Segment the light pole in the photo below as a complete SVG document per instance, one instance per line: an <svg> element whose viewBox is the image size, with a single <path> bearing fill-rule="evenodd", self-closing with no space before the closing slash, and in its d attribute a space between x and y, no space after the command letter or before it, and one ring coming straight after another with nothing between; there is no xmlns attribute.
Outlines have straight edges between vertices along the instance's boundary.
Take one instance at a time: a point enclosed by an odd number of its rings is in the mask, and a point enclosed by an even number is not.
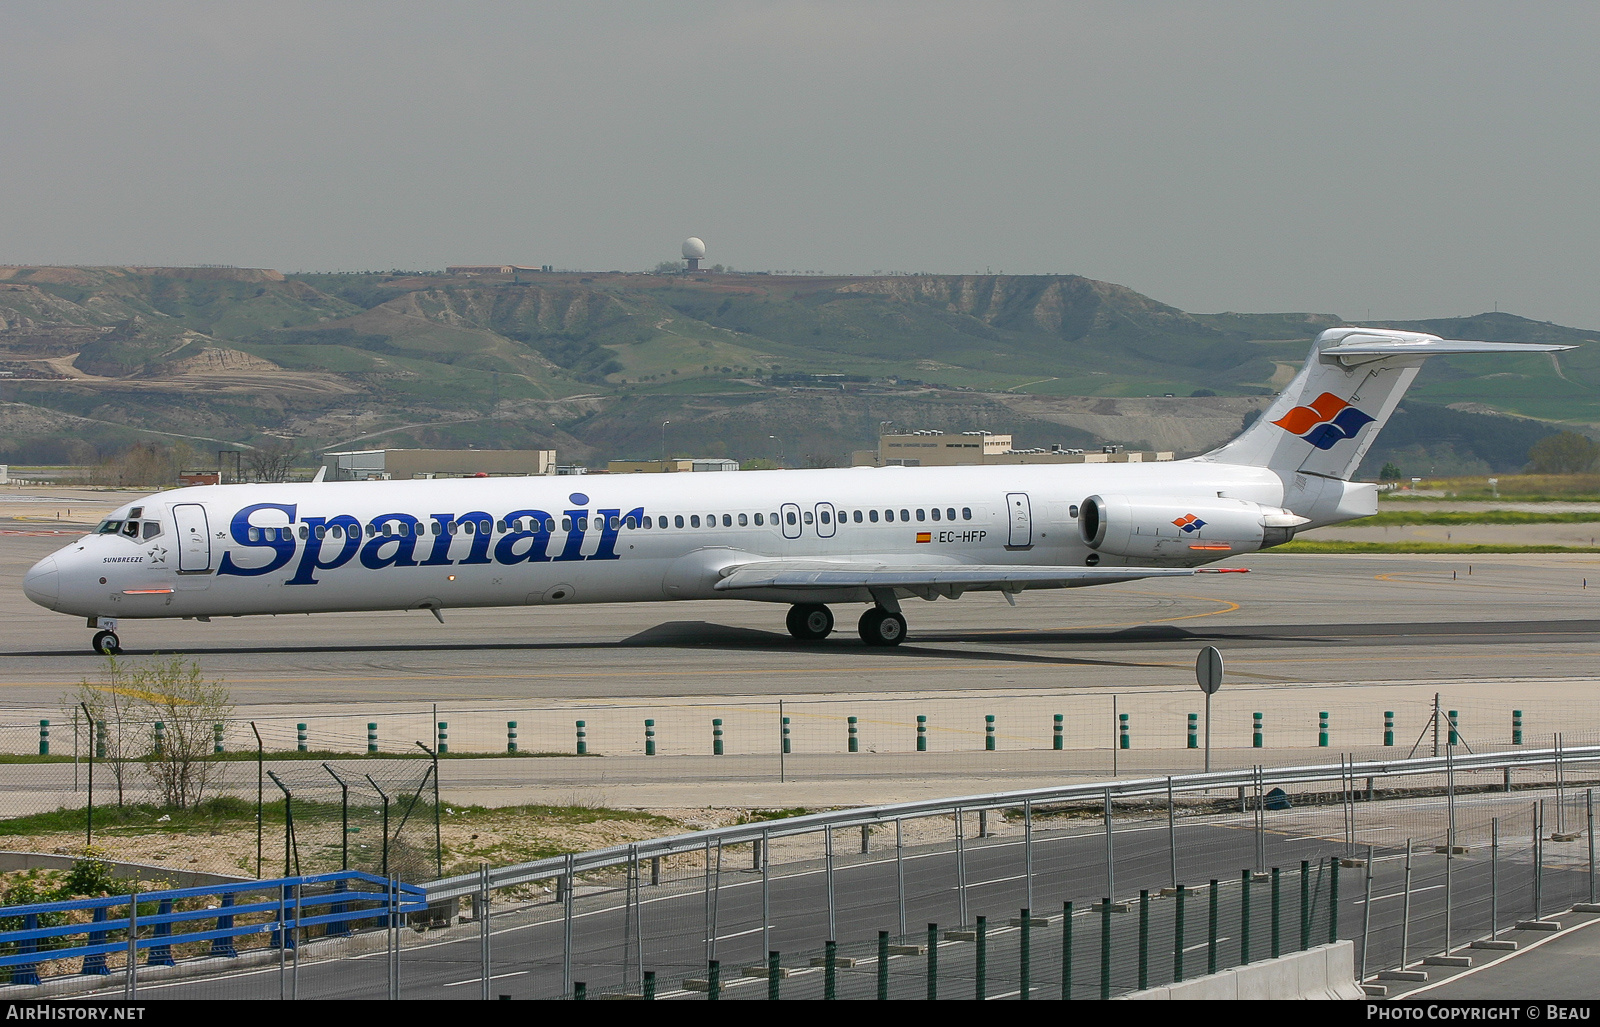
<svg viewBox="0 0 1600 1027"><path fill-rule="evenodd" d="M769 435L769 440L776 442L778 456L777 463L779 468L783 468L783 441L774 435Z"/></svg>
<svg viewBox="0 0 1600 1027"><path fill-rule="evenodd" d="M665 439L667 426L670 424L670 421L663 421L661 428L661 460L663 464L663 469L665 469L666 455L666 443Z"/></svg>

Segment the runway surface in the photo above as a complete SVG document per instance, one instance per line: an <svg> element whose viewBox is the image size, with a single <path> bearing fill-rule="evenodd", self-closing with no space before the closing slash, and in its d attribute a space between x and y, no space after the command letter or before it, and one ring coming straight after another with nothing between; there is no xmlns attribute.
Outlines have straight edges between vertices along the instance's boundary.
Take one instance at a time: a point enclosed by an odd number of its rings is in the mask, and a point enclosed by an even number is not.
<svg viewBox="0 0 1600 1027"><path fill-rule="evenodd" d="M732 601L446 611L443 626L424 612L240 618L212 622L123 621L121 636L128 653L177 652L200 658L207 673L223 677L241 704L364 700L561 699L859 692L928 694L952 689L1191 687L1194 653L1208 643L1229 653L1228 688L1360 682L1397 683L1585 677L1600 652L1600 557L1496 555L1466 559L1430 556L1304 556L1263 554L1229 561L1253 573L1025 594L1012 609L997 595L974 595L956 602L908 602L909 641L896 649L868 649L853 634L856 607L838 607L839 632L820 644L796 645L782 629L783 606ZM34 561L63 544L62 538L0 534L1 688L14 705L53 704L60 690L100 667L82 621L35 607L20 592L21 575Z"/></svg>

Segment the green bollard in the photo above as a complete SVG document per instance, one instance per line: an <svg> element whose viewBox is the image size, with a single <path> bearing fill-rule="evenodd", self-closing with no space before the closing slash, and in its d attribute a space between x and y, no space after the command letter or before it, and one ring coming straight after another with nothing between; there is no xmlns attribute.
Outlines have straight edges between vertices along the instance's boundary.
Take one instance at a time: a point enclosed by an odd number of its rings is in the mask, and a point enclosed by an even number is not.
<svg viewBox="0 0 1600 1027"><path fill-rule="evenodd" d="M1073 951L1072 940L1073 914L1073 903L1067 900L1063 905L1062 968L1062 980L1061 997L1063 1001L1070 1001L1072 996Z"/></svg>
<svg viewBox="0 0 1600 1027"><path fill-rule="evenodd" d="M921 752L927 751L927 740L926 736L927 724L927 719L926 715L917 715L916 720L916 751Z"/></svg>
<svg viewBox="0 0 1600 1027"><path fill-rule="evenodd" d="M367 725L367 752L375 755L378 751L378 726L376 722L369 722Z"/></svg>
<svg viewBox="0 0 1600 1027"><path fill-rule="evenodd" d="M1512 738L1512 744L1517 745L1523 744L1523 711L1519 709L1513 709Z"/></svg>
<svg viewBox="0 0 1600 1027"><path fill-rule="evenodd" d="M1337 857L1330 857L1330 885L1329 889L1330 903L1328 943L1332 944L1338 941L1338 891L1339 863Z"/></svg>
<svg viewBox="0 0 1600 1027"><path fill-rule="evenodd" d="M1217 879L1211 879L1209 893L1208 942L1208 974L1215 974L1218 970L1219 889L1219 883Z"/></svg>
<svg viewBox="0 0 1600 1027"><path fill-rule="evenodd" d="M1119 716L1118 728L1119 734L1119 747L1123 750L1128 750L1130 747L1130 727L1129 714L1122 712Z"/></svg>
<svg viewBox="0 0 1600 1027"><path fill-rule="evenodd" d="M579 719L576 723L576 754L581 756L587 754L586 729L586 721Z"/></svg>
<svg viewBox="0 0 1600 1027"><path fill-rule="evenodd" d="M644 1000L655 1000L656 996L656 975L655 971L644 971L643 978L642 996Z"/></svg>
<svg viewBox="0 0 1600 1027"><path fill-rule="evenodd" d="M996 751L995 724L995 715L985 715L985 751Z"/></svg>
<svg viewBox="0 0 1600 1027"><path fill-rule="evenodd" d="M937 956L938 946L937 923L929 923L927 930L927 974L926 997L928 1001L935 1001L937 997Z"/></svg>
<svg viewBox="0 0 1600 1027"><path fill-rule="evenodd" d="M767 999L775 1001L780 999L780 953L776 951L769 951L767 959Z"/></svg>
<svg viewBox="0 0 1600 1027"><path fill-rule="evenodd" d="M837 941L830 940L825 943L824 970L824 1000L837 1000Z"/></svg>
<svg viewBox="0 0 1600 1027"><path fill-rule="evenodd" d="M507 753L518 753L518 721L507 721Z"/></svg>
<svg viewBox="0 0 1600 1027"><path fill-rule="evenodd" d="M297 723L297 751L302 752L308 751L308 735L306 723Z"/></svg>
<svg viewBox="0 0 1600 1027"><path fill-rule="evenodd" d="M587 1000L586 982L576 981L573 984L573 1000Z"/></svg>
<svg viewBox="0 0 1600 1027"><path fill-rule="evenodd" d="M1263 715L1260 711L1253 714L1253 747L1258 749L1263 747Z"/></svg>
<svg viewBox="0 0 1600 1027"><path fill-rule="evenodd" d="M987 944L986 935L987 922L985 916L978 916L976 920L975 935L975 962L974 966L975 982L975 1001L986 1001Z"/></svg>
<svg viewBox="0 0 1600 1027"><path fill-rule="evenodd" d="M1111 897L1105 897L1101 904L1101 941L1100 964L1100 1000L1109 1000L1111 992L1111 966L1112 948L1111 925Z"/></svg>
<svg viewBox="0 0 1600 1027"><path fill-rule="evenodd" d="M719 756L724 754L723 729L723 721L720 717L712 719L713 733L713 754Z"/></svg>
<svg viewBox="0 0 1600 1027"><path fill-rule="evenodd" d="M39 749L38 754L43 756L49 755L49 729L50 721L42 718L39 722Z"/></svg>
<svg viewBox="0 0 1600 1027"><path fill-rule="evenodd" d="M1139 900L1139 913L1138 986L1139 990L1148 989L1149 951L1148 947L1149 937L1149 889L1141 889Z"/></svg>
<svg viewBox="0 0 1600 1027"><path fill-rule="evenodd" d="M1384 739L1383 744L1386 746L1394 746L1394 711L1385 711L1384 716Z"/></svg>
<svg viewBox="0 0 1600 1027"><path fill-rule="evenodd" d="M1250 953L1251 930L1250 905L1250 887L1252 878L1251 871L1247 869L1241 872L1240 934L1240 965L1246 965L1251 962Z"/></svg>
<svg viewBox="0 0 1600 1027"><path fill-rule="evenodd" d="M1327 747L1329 743L1328 725L1329 721L1329 715L1327 711L1321 711L1319 714L1319 739L1318 743L1319 747Z"/></svg>
<svg viewBox="0 0 1600 1027"><path fill-rule="evenodd" d="M154 722L153 737L153 748L154 754L158 757L162 756L164 752L165 732L165 724L160 721Z"/></svg>
<svg viewBox="0 0 1600 1027"><path fill-rule="evenodd" d="M1300 950L1304 951L1310 948L1311 930L1310 885L1309 877L1310 871L1310 864L1308 860L1301 860L1301 885L1300 908L1301 917L1300 932Z"/></svg>
<svg viewBox="0 0 1600 1027"><path fill-rule="evenodd" d="M1181 982L1184 978L1185 930L1185 909L1186 887L1180 884L1177 888L1175 899L1174 946L1174 982Z"/></svg>
<svg viewBox="0 0 1600 1027"><path fill-rule="evenodd" d="M1053 731L1052 746L1053 750L1060 751L1064 749L1064 716L1061 714L1055 714L1053 720Z"/></svg>
<svg viewBox="0 0 1600 1027"><path fill-rule="evenodd" d="M1459 740L1458 725L1458 711L1454 710L1448 710L1448 744L1452 746L1460 744Z"/></svg>
<svg viewBox="0 0 1600 1027"><path fill-rule="evenodd" d="M214 754L219 754L224 753L224 725L220 722L214 722L213 727L213 750Z"/></svg>
<svg viewBox="0 0 1600 1027"><path fill-rule="evenodd" d="M848 752L853 753L859 752L858 728L858 719L855 715L847 717L848 731Z"/></svg>
<svg viewBox="0 0 1600 1027"><path fill-rule="evenodd" d="M707 1000L720 1000L720 961L711 959L708 963L707 988Z"/></svg>
<svg viewBox="0 0 1600 1027"><path fill-rule="evenodd" d="M103 720L96 720L95 725L95 759L105 759L107 750L107 723Z"/></svg>
<svg viewBox="0 0 1600 1027"><path fill-rule="evenodd" d="M1198 714L1192 713L1187 715L1187 749L1199 749L1198 736Z"/></svg>
<svg viewBox="0 0 1600 1027"><path fill-rule="evenodd" d="M444 754L448 753L448 723L443 721L437 722L436 733L436 751L440 754Z"/></svg>
<svg viewBox="0 0 1600 1027"><path fill-rule="evenodd" d="M790 718L787 716L782 717L782 752L785 754L791 754Z"/></svg>
<svg viewBox="0 0 1600 1027"><path fill-rule="evenodd" d="M886 1001L889 997L889 931L878 931L878 947L876 972L877 994L877 1000Z"/></svg>
<svg viewBox="0 0 1600 1027"><path fill-rule="evenodd" d="M645 743L645 756L655 756L657 753L655 737L655 721L652 719L645 719L644 723Z"/></svg>
<svg viewBox="0 0 1600 1027"><path fill-rule="evenodd" d="M1281 957L1281 936L1280 932L1281 922L1280 869L1274 866L1271 871L1271 956L1275 959Z"/></svg>

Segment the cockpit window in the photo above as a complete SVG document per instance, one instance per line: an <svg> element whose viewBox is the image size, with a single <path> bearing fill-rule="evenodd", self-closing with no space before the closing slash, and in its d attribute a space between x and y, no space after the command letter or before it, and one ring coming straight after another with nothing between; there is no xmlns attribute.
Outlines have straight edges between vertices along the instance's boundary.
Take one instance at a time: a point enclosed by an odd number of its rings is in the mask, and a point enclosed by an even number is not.
<svg viewBox="0 0 1600 1027"><path fill-rule="evenodd" d="M161 526L159 522L155 521L145 521L143 524L143 538L147 540L157 537L161 534Z"/></svg>
<svg viewBox="0 0 1600 1027"><path fill-rule="evenodd" d="M96 530L96 534L115 534L119 532L122 526L123 522L119 520L107 520L100 523Z"/></svg>
<svg viewBox="0 0 1600 1027"><path fill-rule="evenodd" d="M132 520L128 520L124 525L122 534L135 539L139 538L140 530L140 522Z"/></svg>

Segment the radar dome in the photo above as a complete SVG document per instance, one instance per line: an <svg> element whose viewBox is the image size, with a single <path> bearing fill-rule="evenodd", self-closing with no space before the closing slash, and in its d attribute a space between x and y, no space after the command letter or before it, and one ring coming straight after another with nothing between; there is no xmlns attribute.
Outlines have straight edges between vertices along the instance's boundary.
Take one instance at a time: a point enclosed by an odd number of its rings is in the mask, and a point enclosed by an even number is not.
<svg viewBox="0 0 1600 1027"><path fill-rule="evenodd" d="M704 242L698 238L690 237L683 242L682 249L683 259L698 259L706 256L706 247Z"/></svg>

